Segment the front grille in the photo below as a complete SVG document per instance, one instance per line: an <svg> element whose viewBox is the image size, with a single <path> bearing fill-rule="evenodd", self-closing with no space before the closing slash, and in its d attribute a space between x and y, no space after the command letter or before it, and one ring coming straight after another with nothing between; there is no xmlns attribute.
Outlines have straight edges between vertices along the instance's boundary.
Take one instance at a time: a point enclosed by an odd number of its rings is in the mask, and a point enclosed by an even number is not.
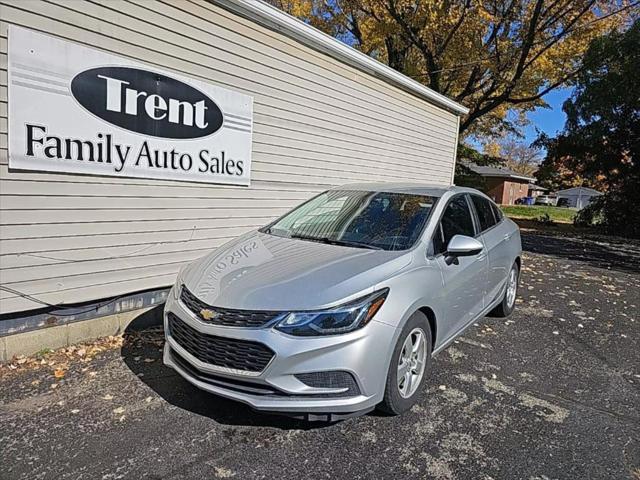
<svg viewBox="0 0 640 480"><path fill-rule="evenodd" d="M248 394L264 396L286 396L285 393L263 384L247 381L242 379L230 378L201 371L197 369L178 354L175 350L171 349L170 353L173 360L180 368L191 376L211 385Z"/></svg>
<svg viewBox="0 0 640 480"><path fill-rule="evenodd" d="M295 377L303 383L311 387L320 388L346 388L347 390L343 392L334 394L326 394L335 397L346 397L355 396L360 394L360 390L353 375L345 371L322 371L320 372L314 372L295 374Z"/></svg>
<svg viewBox="0 0 640 480"><path fill-rule="evenodd" d="M176 342L189 353L202 362L216 366L252 372L260 372L268 365L275 353L268 347L262 343L216 336L199 332L185 323L172 313L168 313L168 319L169 333Z"/></svg>
<svg viewBox="0 0 640 480"><path fill-rule="evenodd" d="M209 305L199 299L183 285L181 288L180 298L181 302L203 322L214 325L238 327L261 327L268 323L281 313L272 311L260 311L242 310L222 308ZM202 314L205 310L205 315Z"/></svg>
<svg viewBox="0 0 640 480"><path fill-rule="evenodd" d="M172 359L184 372L197 379L210 385L241 393L259 396L266 398L276 398L279 400L304 400L318 398L341 398L359 395L360 391L354 379L354 390L350 389L349 391L337 394L291 394L281 391L270 386L242 379L225 377L199 370L189 363L174 350L170 348L170 354ZM310 374L300 374L304 376ZM325 373L334 373L332 372L322 372Z"/></svg>

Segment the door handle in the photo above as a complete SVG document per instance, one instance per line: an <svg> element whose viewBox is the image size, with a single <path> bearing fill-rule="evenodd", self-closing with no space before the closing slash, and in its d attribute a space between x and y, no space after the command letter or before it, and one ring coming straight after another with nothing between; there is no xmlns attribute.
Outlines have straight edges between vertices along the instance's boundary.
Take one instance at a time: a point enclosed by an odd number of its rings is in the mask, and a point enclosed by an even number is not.
<svg viewBox="0 0 640 480"><path fill-rule="evenodd" d="M511 238L513 234L505 234L503 238L504 238L505 241L511 240L509 239Z"/></svg>

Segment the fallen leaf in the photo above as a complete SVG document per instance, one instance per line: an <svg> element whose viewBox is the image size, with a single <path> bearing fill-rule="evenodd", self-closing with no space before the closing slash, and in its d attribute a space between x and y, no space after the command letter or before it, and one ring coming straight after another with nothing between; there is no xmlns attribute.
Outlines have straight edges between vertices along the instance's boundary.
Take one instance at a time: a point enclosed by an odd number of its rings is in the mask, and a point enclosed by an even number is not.
<svg viewBox="0 0 640 480"><path fill-rule="evenodd" d="M124 413L125 409L123 407L119 407L115 409L114 408L113 413L117 414L121 414Z"/></svg>
<svg viewBox="0 0 640 480"><path fill-rule="evenodd" d="M65 372L63 369L59 368L55 370L54 373L55 378L61 379L62 378L65 376Z"/></svg>

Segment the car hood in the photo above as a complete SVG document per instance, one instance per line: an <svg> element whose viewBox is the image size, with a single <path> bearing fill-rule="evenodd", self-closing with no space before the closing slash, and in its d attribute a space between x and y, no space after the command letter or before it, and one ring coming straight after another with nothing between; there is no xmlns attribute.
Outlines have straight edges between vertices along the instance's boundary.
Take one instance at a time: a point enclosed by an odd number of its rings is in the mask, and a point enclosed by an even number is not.
<svg viewBox="0 0 640 480"><path fill-rule="evenodd" d="M297 239L292 239L256 232L252 232L222 246L210 254L192 263L185 269L182 279L189 290L204 302L217 307L254 310L295 310L316 309L331 305L356 294L371 292L376 284L388 278L409 263L411 255L407 252L376 250L331 245Z"/></svg>

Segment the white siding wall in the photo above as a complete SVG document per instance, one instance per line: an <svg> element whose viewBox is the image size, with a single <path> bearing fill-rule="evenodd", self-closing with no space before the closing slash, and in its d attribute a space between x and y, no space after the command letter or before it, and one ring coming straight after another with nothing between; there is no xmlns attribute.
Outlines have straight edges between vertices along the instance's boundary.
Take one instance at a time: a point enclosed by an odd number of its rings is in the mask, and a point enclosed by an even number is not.
<svg viewBox="0 0 640 480"><path fill-rule="evenodd" d="M51 303L73 303L173 284L178 267L241 233L264 224L327 186L358 181L393 181L410 180L441 184L451 183L457 137L456 116L354 68L202 0L64 1L0 0L0 283ZM54 35L254 96L254 122L252 186L247 188L160 181L7 171L7 28L10 23ZM0 290L1 313L39 308L39 304Z"/></svg>

